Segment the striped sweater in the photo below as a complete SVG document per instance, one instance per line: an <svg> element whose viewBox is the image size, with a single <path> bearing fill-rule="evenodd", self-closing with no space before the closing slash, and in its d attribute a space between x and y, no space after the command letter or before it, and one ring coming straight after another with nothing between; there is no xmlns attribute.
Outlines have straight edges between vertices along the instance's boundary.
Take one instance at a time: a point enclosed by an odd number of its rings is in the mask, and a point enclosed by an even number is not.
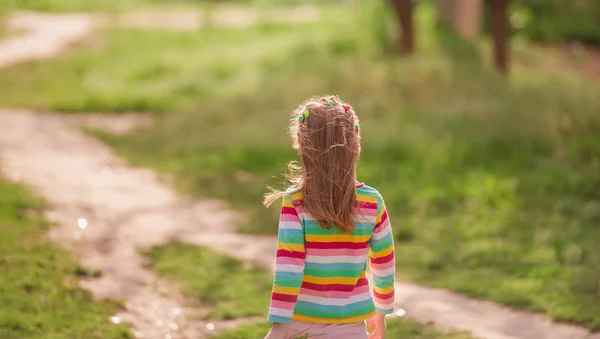
<svg viewBox="0 0 600 339"><path fill-rule="evenodd" d="M361 183L356 189L357 199L355 210L357 216L354 231L343 234L336 226L326 231L303 207L302 193L296 193L284 197L280 216L275 275L268 318L270 322L289 324L292 319L309 323L330 324L338 324L362 321L374 315L375 311L385 314L394 313L394 277L395 273L393 236L383 199L376 190ZM372 294L366 275L367 266L372 274Z"/></svg>

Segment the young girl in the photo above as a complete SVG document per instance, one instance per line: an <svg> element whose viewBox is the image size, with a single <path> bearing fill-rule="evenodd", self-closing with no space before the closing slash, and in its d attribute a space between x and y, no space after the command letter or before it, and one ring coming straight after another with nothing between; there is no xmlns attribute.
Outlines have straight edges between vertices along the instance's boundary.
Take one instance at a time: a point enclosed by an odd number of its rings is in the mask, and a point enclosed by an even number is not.
<svg viewBox="0 0 600 339"><path fill-rule="evenodd" d="M294 111L290 129L293 144L301 160L300 166L290 163L292 187L285 191L275 191L265 196L266 207L282 197L283 201L280 217L274 283L268 318L273 325L266 339L314 338L333 339L361 339L370 338L383 339L385 335L385 315L394 312L394 247L392 233L384 202L377 190L356 181L356 165L360 152L360 127L354 110L335 96L308 100ZM367 265L373 277L372 295L366 275ZM368 335L365 320L373 331Z"/></svg>

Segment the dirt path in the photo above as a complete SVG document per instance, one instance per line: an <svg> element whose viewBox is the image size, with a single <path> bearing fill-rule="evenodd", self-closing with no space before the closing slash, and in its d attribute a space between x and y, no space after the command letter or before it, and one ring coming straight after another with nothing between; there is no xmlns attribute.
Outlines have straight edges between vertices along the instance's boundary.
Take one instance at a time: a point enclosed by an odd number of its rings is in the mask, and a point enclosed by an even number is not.
<svg viewBox="0 0 600 339"><path fill-rule="evenodd" d="M236 215L227 210L220 202L209 201L195 202L182 199L158 183L151 171L129 168L111 154L107 147L72 127L69 119L47 115L39 115L28 112L3 110L0 115L0 156L10 177L21 180L33 186L52 206L47 215L49 219L60 225L52 230L51 237L73 250L84 266L104 272L101 278L84 281L83 287L90 289L97 298L125 299L127 310L117 316L119 320L131 322L141 337L148 338L197 338L211 327L208 322L192 321L192 317L186 317L191 310L186 309L181 296L158 279L150 270L146 269L144 259L137 251L178 238L183 234L198 235L216 228L233 231ZM225 323L217 323L217 329L236 325ZM193 310L196 315L203 310Z"/></svg>
<svg viewBox="0 0 600 339"><path fill-rule="evenodd" d="M84 114L78 113L72 114L61 114L68 122L75 126L100 130L107 131L114 134L120 135L128 133L137 128L144 127L152 124L154 120L152 116L145 114L128 113L120 114L92 113L86 113Z"/></svg>
<svg viewBox="0 0 600 339"><path fill-rule="evenodd" d="M53 230L52 236L63 243L73 245L85 266L103 271L103 277L84 282L84 287L88 288L98 297L123 298L127 300L127 310L119 317L133 323L136 329L147 338L165 338L163 334L170 334L172 338L194 338L206 331L206 322L177 322L176 313L182 309L181 298L144 267L144 261L137 251L175 239L212 248L272 269L272 257L275 247L275 238L245 236L234 233L237 216L218 201L192 201L182 198L160 183L151 171L128 167L111 153L107 146L85 135L72 125L72 121L62 116L14 110L0 110L0 158L6 163L6 172L33 186L49 200L51 207L47 217L61 225ZM592 335L584 329L550 322L544 317L524 312L517 312L492 303L472 300L448 291L425 288L398 282L398 307L405 309L408 316L424 322L430 322L442 329L457 329L470 331L476 336L488 339L566 339L600 338L600 334ZM80 219L86 219L84 231ZM180 334L182 328L188 332ZM177 327L171 327L174 321Z"/></svg>
<svg viewBox="0 0 600 339"><path fill-rule="evenodd" d="M85 136L72 125L100 128L116 133L125 133L138 126L153 122L149 117L133 114L119 115L75 114L56 117L20 111L9 111L0 117L0 159L9 178L32 185L48 200L52 207L47 213L47 218L61 225L50 232L53 238L74 251L85 266L103 271L102 278L82 282L83 287L90 289L96 298L113 298L126 300L126 310L112 317L111 321L132 323L135 337L165 339L188 338L203 338L205 333L213 333L254 319L242 319L222 322L198 321L207 310L197 303L190 307L176 289L155 276L153 272L145 268L145 261L138 251L187 235L194 235L198 220L210 211L211 218L206 225L233 231L235 215L222 207L219 202L192 202L179 199L168 189L158 186L152 172L145 170L121 171L123 164L113 156L105 146ZM0 69L25 61L54 58L69 46L82 40L97 26L107 23L107 16L84 14L46 14L26 12L17 12L10 15L5 24L9 32L20 32L16 36L0 41ZM177 16L172 13L154 14L156 20L168 29L182 29L169 23L177 22ZM129 20L127 13L119 24L144 27L153 21Z"/></svg>
<svg viewBox="0 0 600 339"><path fill-rule="evenodd" d="M321 13L314 6L304 6L290 7L285 10L279 9L261 11L247 7L219 6L219 8L211 11L159 10L140 10L114 15L99 13L92 14L86 13L53 14L21 11L12 12L3 24L8 32L16 32L20 33L0 41L0 69L22 62L55 58L69 46L82 40L98 27L115 26L143 29L158 29L195 31L205 26L224 27L242 27L251 25L261 22L307 22L315 20Z"/></svg>
<svg viewBox="0 0 600 339"><path fill-rule="evenodd" d="M21 12L17 12L7 18L5 25L8 32L17 31L25 33L0 41L0 69L22 62L39 59L47 59L55 57L66 47L84 38L92 30L94 21L90 15L80 14L62 14L44 15L33 13Z"/></svg>
<svg viewBox="0 0 600 339"><path fill-rule="evenodd" d="M0 109L0 158L7 177L30 184L51 203L47 218L58 223L50 235L58 241L72 248L83 264L91 269L100 269L103 273L101 278L83 281L83 285L99 298L125 298L126 310L112 318L113 321L127 321L133 324L136 336L146 338L201 338L205 332L235 326L236 322L215 323L195 320L203 311L201 307L185 308L185 301L174 289L145 268L145 261L138 251L176 239L209 247L272 269L272 257L275 247L275 239L271 237L251 237L234 233L237 216L218 201L192 201L182 198L160 183L150 170L130 168L114 156L107 146L81 132L74 124L115 127L117 132L125 132L135 125L134 119L125 122L113 117L68 117L20 110ZM600 334L592 335L582 328L549 322L545 317L525 312L517 312L492 303L472 300L448 291L425 288L398 282L398 307L407 310L407 315L423 322L430 322L442 329L462 329L484 339L600 339ZM85 36L93 26L90 17L78 15L53 17L62 20L30 19L13 23L33 28L29 34L0 43L0 68L25 60L54 57L63 48Z"/></svg>

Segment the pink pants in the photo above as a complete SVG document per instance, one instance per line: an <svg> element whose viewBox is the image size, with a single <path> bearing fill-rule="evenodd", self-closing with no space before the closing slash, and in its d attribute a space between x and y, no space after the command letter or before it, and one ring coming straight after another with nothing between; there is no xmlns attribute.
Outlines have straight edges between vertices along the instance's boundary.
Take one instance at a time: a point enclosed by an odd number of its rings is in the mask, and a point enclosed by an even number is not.
<svg viewBox="0 0 600 339"><path fill-rule="evenodd" d="M334 324L328 325L307 323L293 320L289 327L288 336L284 338L272 331L264 338L267 339L293 339L297 338L318 339L368 339L369 335L367 331L365 322L358 322L346 324Z"/></svg>

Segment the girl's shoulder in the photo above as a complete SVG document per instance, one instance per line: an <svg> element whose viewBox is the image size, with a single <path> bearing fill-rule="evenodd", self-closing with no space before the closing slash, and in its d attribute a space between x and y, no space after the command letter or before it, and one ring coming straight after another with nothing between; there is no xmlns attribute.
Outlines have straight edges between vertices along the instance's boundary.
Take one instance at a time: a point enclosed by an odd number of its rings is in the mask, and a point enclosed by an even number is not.
<svg viewBox="0 0 600 339"><path fill-rule="evenodd" d="M289 186L285 191L287 193L285 197L283 197L292 200L302 200L302 193L299 189L298 185L291 185L293 186Z"/></svg>
<svg viewBox="0 0 600 339"><path fill-rule="evenodd" d="M372 208L376 209L377 218L380 218L386 210L385 203L383 198L377 189L364 184L357 185L357 200L361 203L366 203L365 207L370 205Z"/></svg>
<svg viewBox="0 0 600 339"><path fill-rule="evenodd" d="M359 183L356 188L357 200L363 200L364 202L375 203L377 204L378 208L384 205L384 200L382 196L376 188L367 185L363 183Z"/></svg>
<svg viewBox="0 0 600 339"><path fill-rule="evenodd" d="M378 190L371 186L369 186L364 183L361 183L356 186L356 193L359 195L363 195L372 197L376 197L380 198L382 196L381 195Z"/></svg>
<svg viewBox="0 0 600 339"><path fill-rule="evenodd" d="M298 189L298 185L292 185L288 187L287 186L286 192L289 193L296 191Z"/></svg>

